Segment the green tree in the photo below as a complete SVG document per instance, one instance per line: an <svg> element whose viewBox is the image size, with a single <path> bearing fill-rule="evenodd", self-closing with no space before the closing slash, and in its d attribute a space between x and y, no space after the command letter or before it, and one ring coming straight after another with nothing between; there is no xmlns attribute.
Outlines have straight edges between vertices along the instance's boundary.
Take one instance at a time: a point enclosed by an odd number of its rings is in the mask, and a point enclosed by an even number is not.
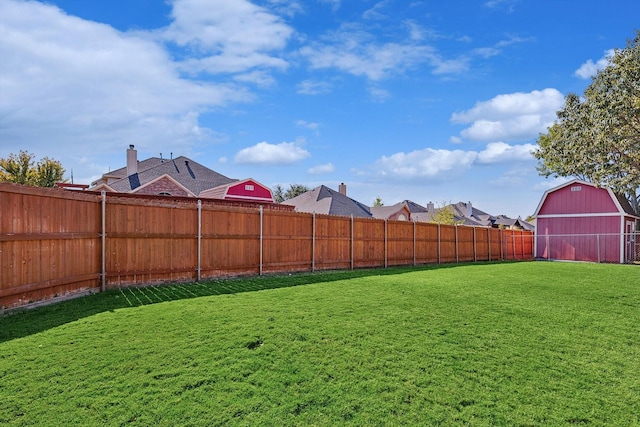
<svg viewBox="0 0 640 427"><path fill-rule="evenodd" d="M633 39L629 40L625 49L616 49L610 57L608 66L598 72L582 96L567 94L563 108L557 114L557 120L546 132L538 137L538 149L533 154L539 160L538 171L545 176L575 177L608 187L621 194L625 194L636 213L640 212L640 30Z"/></svg>
<svg viewBox="0 0 640 427"><path fill-rule="evenodd" d="M301 184L297 184L293 183L295 184L290 184L289 188L286 190L279 184L274 187L273 195L275 203L280 203L286 200L290 199L306 192L310 190L307 186Z"/></svg>
<svg viewBox="0 0 640 427"><path fill-rule="evenodd" d="M461 220L456 220L455 211L451 203L443 202L440 207L435 209L431 217L430 223L434 223L448 225L459 225L465 222Z"/></svg>
<svg viewBox="0 0 640 427"><path fill-rule="evenodd" d="M66 182L63 178L65 171L60 162L46 157L35 163L34 159L34 155L26 151L22 150L17 155L12 153L6 158L0 158L0 182L11 182L26 185L45 187L53 187L56 182Z"/></svg>
<svg viewBox="0 0 640 427"><path fill-rule="evenodd" d="M373 207L380 207L384 206L384 204L380 196L379 197L378 195L374 201Z"/></svg>

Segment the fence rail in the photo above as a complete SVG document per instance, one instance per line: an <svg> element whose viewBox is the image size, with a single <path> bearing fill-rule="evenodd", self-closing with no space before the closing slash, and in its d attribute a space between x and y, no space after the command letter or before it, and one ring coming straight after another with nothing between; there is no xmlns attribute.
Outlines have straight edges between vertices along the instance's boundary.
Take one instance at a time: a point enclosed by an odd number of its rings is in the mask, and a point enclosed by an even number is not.
<svg viewBox="0 0 640 427"><path fill-rule="evenodd" d="M199 280L213 277L300 271L483 261L533 259L533 233L521 231L297 213L271 206L245 203L241 206L211 200L187 198L155 198L106 193L98 194L0 184L0 309L18 306L74 292L106 290L114 287L164 282Z"/></svg>

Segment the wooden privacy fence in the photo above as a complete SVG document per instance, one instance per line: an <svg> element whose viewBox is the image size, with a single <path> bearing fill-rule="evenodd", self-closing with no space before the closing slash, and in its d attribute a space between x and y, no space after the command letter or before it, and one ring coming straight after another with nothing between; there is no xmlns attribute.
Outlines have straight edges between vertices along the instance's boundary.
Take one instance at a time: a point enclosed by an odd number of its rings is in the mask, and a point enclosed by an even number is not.
<svg viewBox="0 0 640 427"><path fill-rule="evenodd" d="M482 261L533 259L533 236L531 232L485 228L297 213L278 205L261 206L249 203L240 205L221 201L187 198L143 197L109 193L100 194L28 187L11 184L0 184L0 309L18 306L71 293L103 290L121 286L164 282L198 280L214 277L299 271Z"/></svg>

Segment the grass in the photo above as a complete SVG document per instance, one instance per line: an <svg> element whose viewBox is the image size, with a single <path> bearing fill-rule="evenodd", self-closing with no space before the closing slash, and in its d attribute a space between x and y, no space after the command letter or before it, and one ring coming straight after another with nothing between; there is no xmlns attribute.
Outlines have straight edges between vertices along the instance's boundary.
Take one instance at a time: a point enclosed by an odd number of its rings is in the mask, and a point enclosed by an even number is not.
<svg viewBox="0 0 640 427"><path fill-rule="evenodd" d="M637 266L531 262L324 273L238 279L198 284L116 290L0 318L0 425L248 425L280 426L295 425L440 425L507 426L640 425L640 271Z"/></svg>

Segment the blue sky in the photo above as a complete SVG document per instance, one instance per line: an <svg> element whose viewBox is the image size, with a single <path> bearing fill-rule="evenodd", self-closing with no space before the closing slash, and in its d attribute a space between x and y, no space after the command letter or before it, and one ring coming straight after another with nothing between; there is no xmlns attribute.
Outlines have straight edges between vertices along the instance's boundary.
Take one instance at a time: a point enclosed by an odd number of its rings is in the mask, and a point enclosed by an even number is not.
<svg viewBox="0 0 640 427"><path fill-rule="evenodd" d="M60 160L76 183L88 183L109 170L126 165L125 148L134 143L140 158L184 155L231 178L253 178L269 186L297 183L313 187L323 184L336 189L340 181L347 184L349 196L370 206L378 196L387 206L408 198L420 204L466 201L489 213L525 217L533 213L544 191L563 181L539 177L530 151L535 149L536 136L552 123L566 93L582 93L610 50L624 47L640 25L640 2L633 0L488 0L470 1L330 0L117 0L103 1L69 0L34 1L0 0L0 158L21 149Z"/></svg>

